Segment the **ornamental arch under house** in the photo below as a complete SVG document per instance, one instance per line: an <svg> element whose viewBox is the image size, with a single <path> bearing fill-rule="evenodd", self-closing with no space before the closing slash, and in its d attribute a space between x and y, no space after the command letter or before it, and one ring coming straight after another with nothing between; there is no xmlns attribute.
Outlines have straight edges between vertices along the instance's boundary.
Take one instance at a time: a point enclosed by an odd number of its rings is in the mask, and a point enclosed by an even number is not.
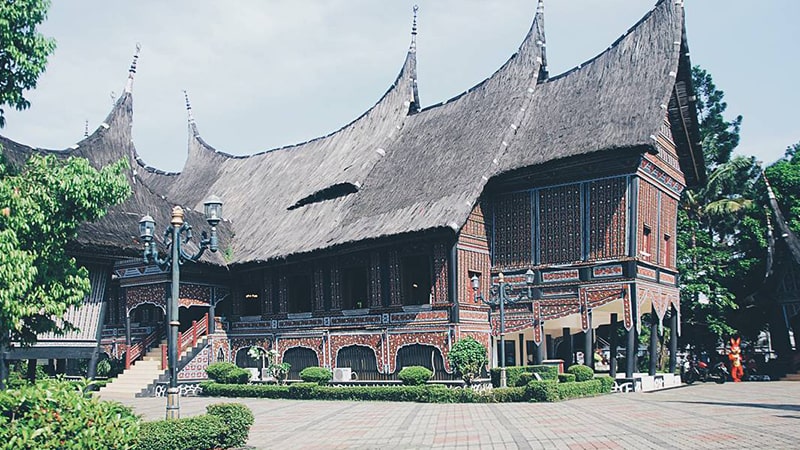
<svg viewBox="0 0 800 450"><path fill-rule="evenodd" d="M399 360L428 358L439 379L456 378L446 356L455 341L469 335L485 345L497 364L498 315L475 297L487 298L501 271L515 293L526 290L525 272L534 272L530 298L506 308L506 362L515 364L575 356L574 336L583 335L588 350L593 344L592 330L613 323L632 331L643 325L639 317L652 311L660 321L680 314L675 251L678 198L685 187L704 182L705 170L699 139L682 2L662 0L599 56L552 78L547 71L543 2L538 2L531 27L516 53L490 77L455 98L422 109L417 91L416 32L397 78L373 107L349 124L324 137L247 156L232 156L205 143L189 110L188 160L180 173L168 173L146 165L131 142L134 60L125 90L100 128L60 155L86 157L97 166L128 158L133 195L98 222L85 224L70 251L91 268L93 292L74 317L86 318L80 336L42 337L38 345L11 358L54 357L52 350L67 346L77 349L69 357L94 357L101 352L133 362L153 347L156 354L164 327L155 320L169 290L169 273L141 262L135 219L147 212L163 225L173 204L183 205L189 222L202 224L202 200L211 193L225 199L225 221L219 225L221 253L206 253L197 264L184 266L180 289L181 331L194 335L180 362L180 379L203 379L205 366L220 359L234 362L241 349L256 345L304 363L334 368L341 359L360 362L359 380L396 379ZM8 160L20 164L35 149L1 138ZM159 371L142 392L157 391ZM470 278L480 279L480 292L472 292ZM292 367L292 377L303 367Z"/></svg>

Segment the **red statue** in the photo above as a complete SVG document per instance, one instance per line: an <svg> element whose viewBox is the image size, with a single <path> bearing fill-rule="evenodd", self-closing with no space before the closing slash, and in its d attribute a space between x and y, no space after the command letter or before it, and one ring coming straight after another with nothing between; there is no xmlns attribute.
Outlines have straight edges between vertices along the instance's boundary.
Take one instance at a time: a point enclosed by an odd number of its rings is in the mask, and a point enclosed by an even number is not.
<svg viewBox="0 0 800 450"><path fill-rule="evenodd" d="M730 361L731 365L731 376L734 382L740 382L742 378L743 374L743 370L741 350L740 344L741 338L731 338L730 340L731 348L728 357Z"/></svg>

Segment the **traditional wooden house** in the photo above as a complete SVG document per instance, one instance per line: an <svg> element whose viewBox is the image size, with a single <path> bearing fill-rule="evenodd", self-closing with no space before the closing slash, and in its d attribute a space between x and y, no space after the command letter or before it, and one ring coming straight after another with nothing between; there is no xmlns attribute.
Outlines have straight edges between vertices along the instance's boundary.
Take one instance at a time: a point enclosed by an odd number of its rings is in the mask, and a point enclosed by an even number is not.
<svg viewBox="0 0 800 450"><path fill-rule="evenodd" d="M499 328L499 319L480 299L492 299L491 287L502 273L514 296L525 292L524 299L506 308L506 356L492 355L514 365L553 357L559 340L571 348L571 335L583 332L591 345L591 329L618 320L629 331L639 326L641 314L653 311L659 319L679 311L675 247L678 198L685 186L703 182L705 172L699 140L682 1L661 0L641 20L598 56L558 76L548 76L542 2L538 4L532 26L517 52L489 78L455 98L422 109L417 92L416 31L398 77L381 99L362 116L328 136L247 156L236 156L214 149L202 139L189 109L189 156L181 173L166 173L145 165L131 142L133 64L127 88L102 126L66 154L85 156L99 166L124 157L131 161L133 197L96 224L87 224L73 250L87 261L98 263L107 271L102 349L111 356L138 357L146 345L159 340L170 281L167 273L141 262L136 227L139 216L150 213L164 226L172 203L183 205L198 226L204 197L213 193L225 200L220 251L185 269L180 289L181 324L192 340L180 374L185 379L203 378L206 364L222 360L255 367L245 351L252 345L274 350L292 367L291 378L307 365L348 368L360 379L391 379L403 365L426 365L441 379L454 376L446 355L455 341L469 335L491 348ZM32 150L3 139L6 150L23 156Z"/></svg>

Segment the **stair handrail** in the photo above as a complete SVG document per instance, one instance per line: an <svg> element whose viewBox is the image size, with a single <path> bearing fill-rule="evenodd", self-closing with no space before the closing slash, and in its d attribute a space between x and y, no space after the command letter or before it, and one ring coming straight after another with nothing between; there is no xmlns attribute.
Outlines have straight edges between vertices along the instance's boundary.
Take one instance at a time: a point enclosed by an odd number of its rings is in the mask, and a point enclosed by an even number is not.
<svg viewBox="0 0 800 450"><path fill-rule="evenodd" d="M125 369L129 369L132 363L139 359L144 353L158 338L160 334L160 329L158 327L141 341L131 346L126 350L125 365Z"/></svg>
<svg viewBox="0 0 800 450"><path fill-rule="evenodd" d="M179 348L179 355L191 345L191 347L196 347L198 339L208 334L209 313L206 313L200 321L193 320L190 328L179 334L178 338ZM166 370L168 366L168 350L167 345L161 345L161 369Z"/></svg>
<svg viewBox="0 0 800 450"><path fill-rule="evenodd" d="M197 346L197 340L207 334L208 330L209 313L206 313L200 321L194 320L192 322L192 326L181 334L180 332L179 343L179 352L182 352L191 345L191 347Z"/></svg>

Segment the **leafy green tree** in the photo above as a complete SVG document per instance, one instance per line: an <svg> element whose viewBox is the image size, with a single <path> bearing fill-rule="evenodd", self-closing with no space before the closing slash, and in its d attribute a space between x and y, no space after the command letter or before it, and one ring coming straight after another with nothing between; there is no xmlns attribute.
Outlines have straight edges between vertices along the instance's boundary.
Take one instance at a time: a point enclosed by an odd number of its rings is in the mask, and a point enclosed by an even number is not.
<svg viewBox="0 0 800 450"><path fill-rule="evenodd" d="M67 254L65 247L76 238L78 229L82 223L96 220L105 215L107 207L122 202L130 193L130 186L124 174L128 163L122 161L99 170L94 169L87 160L82 158L57 159L54 155L33 155L19 173L8 173L7 167L0 170L0 273L0 354L13 342L26 346L35 343L39 334L51 332L58 334L74 329L73 325L60 319L70 306L79 306L90 291L88 271ZM0 361L0 383L5 378L5 363Z"/></svg>
<svg viewBox="0 0 800 450"><path fill-rule="evenodd" d="M763 265L759 253L764 247L763 214L754 204L760 167L755 158L742 156L730 157L739 140L739 131L742 120L741 115L729 121L723 117L727 107L723 99L725 94L716 87L710 74L696 66L693 73L698 106L704 157L710 173L705 185L684 192L678 218L678 267L681 274L681 298L684 341L710 350L725 337L739 332L733 323L736 312L760 285L763 280Z"/></svg>
<svg viewBox="0 0 800 450"><path fill-rule="evenodd" d="M52 38L47 38L37 31L36 27L45 20L50 4L50 0L5 0L0 3L0 129L5 123L2 106L8 105L18 110L27 109L31 103L23 97L26 90L35 88L39 77L45 70L48 56L54 51L56 44Z"/></svg>
<svg viewBox="0 0 800 450"><path fill-rule="evenodd" d="M466 384L470 385L475 378L479 376L482 368L484 368L488 361L486 348L480 343L471 337L466 337L457 341L451 349L448 355L448 359L455 370L459 373Z"/></svg>

